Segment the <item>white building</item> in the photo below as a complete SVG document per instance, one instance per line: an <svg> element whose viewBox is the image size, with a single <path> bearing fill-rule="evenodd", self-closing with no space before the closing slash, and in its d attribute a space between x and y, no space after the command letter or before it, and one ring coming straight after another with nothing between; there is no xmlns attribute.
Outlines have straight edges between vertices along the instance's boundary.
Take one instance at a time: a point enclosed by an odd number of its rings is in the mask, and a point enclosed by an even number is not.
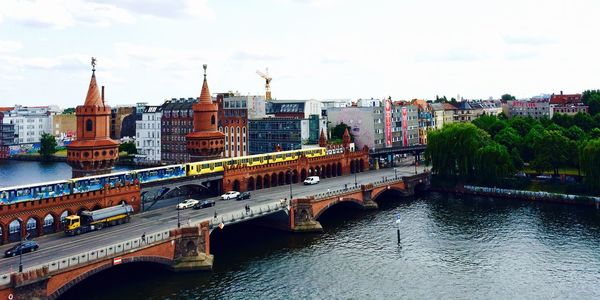
<svg viewBox="0 0 600 300"><path fill-rule="evenodd" d="M8 124L14 124L15 132L15 144L24 144L39 143L43 133L52 133L52 120L51 116L60 113L60 109L56 106L41 106L27 107L19 105L15 105L13 109L4 113L4 119L3 123Z"/></svg>
<svg viewBox="0 0 600 300"><path fill-rule="evenodd" d="M162 106L146 106L143 111L141 120L136 121L136 146L138 154L142 161L151 162L161 162L161 128Z"/></svg>

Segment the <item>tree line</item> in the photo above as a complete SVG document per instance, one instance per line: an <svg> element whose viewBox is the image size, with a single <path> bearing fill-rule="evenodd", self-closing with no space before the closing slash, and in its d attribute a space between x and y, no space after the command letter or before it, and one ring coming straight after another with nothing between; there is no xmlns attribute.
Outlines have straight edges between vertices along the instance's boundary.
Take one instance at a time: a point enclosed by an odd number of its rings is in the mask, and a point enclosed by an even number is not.
<svg viewBox="0 0 600 300"><path fill-rule="evenodd" d="M550 170L556 176L561 168L577 169L584 178L585 185L591 192L600 192L600 112L593 117L588 114L579 113L573 116L557 114L551 119L545 118L538 120L528 117L515 117L509 120L502 115L500 117L484 115L474 120L471 124L457 123L446 125L441 130L431 131L428 136L426 159L431 163L433 174L444 177L452 177L458 180L479 182L486 184L495 184L523 169L526 163L539 174Z"/></svg>

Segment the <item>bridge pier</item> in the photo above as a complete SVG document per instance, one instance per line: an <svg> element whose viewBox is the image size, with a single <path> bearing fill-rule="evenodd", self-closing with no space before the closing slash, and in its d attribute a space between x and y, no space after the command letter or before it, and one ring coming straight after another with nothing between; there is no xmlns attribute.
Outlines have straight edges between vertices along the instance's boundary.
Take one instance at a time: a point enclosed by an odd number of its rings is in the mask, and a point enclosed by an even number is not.
<svg viewBox="0 0 600 300"><path fill-rule="evenodd" d="M322 232L323 228L321 224L315 218L313 214L312 199L302 198L304 199L293 199L290 211L290 230L293 232Z"/></svg>
<svg viewBox="0 0 600 300"><path fill-rule="evenodd" d="M185 227L177 230L180 235L179 239L175 241L175 250L173 262L171 269L178 272L183 271L211 270L213 265L213 255L210 254L210 231L208 221L200 223L198 227Z"/></svg>

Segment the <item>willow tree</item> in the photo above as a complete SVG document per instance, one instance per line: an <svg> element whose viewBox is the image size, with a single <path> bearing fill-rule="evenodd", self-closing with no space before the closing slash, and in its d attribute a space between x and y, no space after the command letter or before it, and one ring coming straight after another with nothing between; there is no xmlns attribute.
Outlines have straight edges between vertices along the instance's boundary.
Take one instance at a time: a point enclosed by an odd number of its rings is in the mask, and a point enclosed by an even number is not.
<svg viewBox="0 0 600 300"><path fill-rule="evenodd" d="M513 173L515 169L513 165L512 159L507 150L506 147L495 142L492 142L478 149L475 156L475 172L478 181L485 183L496 183Z"/></svg>
<svg viewBox="0 0 600 300"><path fill-rule="evenodd" d="M581 168L585 176L584 180L586 185L591 192L600 193L600 139L589 140L584 146L580 147L580 156Z"/></svg>
<svg viewBox="0 0 600 300"><path fill-rule="evenodd" d="M429 133L427 149L425 154L427 161L432 164L432 172L437 175L444 176L453 176L462 179L472 178L474 174L475 155L478 149L490 141L489 135L484 131L471 124L463 123L456 123L445 126L440 130Z"/></svg>

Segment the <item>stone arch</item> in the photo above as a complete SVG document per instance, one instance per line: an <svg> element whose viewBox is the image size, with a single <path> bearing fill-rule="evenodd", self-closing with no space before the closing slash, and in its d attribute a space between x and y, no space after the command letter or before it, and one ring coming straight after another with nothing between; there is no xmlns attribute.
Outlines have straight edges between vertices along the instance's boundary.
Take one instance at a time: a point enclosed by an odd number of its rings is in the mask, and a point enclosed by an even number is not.
<svg viewBox="0 0 600 300"><path fill-rule="evenodd" d="M286 182L285 176L284 172L279 172L278 179L278 185L284 185Z"/></svg>
<svg viewBox="0 0 600 300"><path fill-rule="evenodd" d="M9 242L13 242L20 241L21 237L22 229L22 223L23 222L18 219L13 219L8 225L9 232L8 233L8 240Z"/></svg>
<svg viewBox="0 0 600 300"><path fill-rule="evenodd" d="M259 190L263 188L263 179L261 175L258 175L256 178L256 190Z"/></svg>
<svg viewBox="0 0 600 300"><path fill-rule="evenodd" d="M239 180L235 179L237 180L234 180L233 185L233 190L236 191L240 191L240 184Z"/></svg>
<svg viewBox="0 0 600 300"><path fill-rule="evenodd" d="M276 187L278 184L278 178L276 173L272 173L270 179L271 177L271 182L270 186L272 187Z"/></svg>
<svg viewBox="0 0 600 300"><path fill-rule="evenodd" d="M270 188L270 176L269 174L265 174L263 178L263 187L266 188Z"/></svg>
<svg viewBox="0 0 600 300"><path fill-rule="evenodd" d="M306 169L303 168L301 171L300 176L301 179L299 180L304 181L307 177L307 173Z"/></svg>
<svg viewBox="0 0 600 300"><path fill-rule="evenodd" d="M248 179L247 186L247 190L249 191L251 191L255 190L255 182L254 177L250 176Z"/></svg>
<svg viewBox="0 0 600 300"><path fill-rule="evenodd" d="M332 165L328 164L326 166L326 176L324 177L328 178L331 177L331 166Z"/></svg>
<svg viewBox="0 0 600 300"><path fill-rule="evenodd" d="M292 181L293 183L297 183L299 182L298 178L299 180L299 175L298 171L294 169L292 173L293 174L292 177Z"/></svg>
<svg viewBox="0 0 600 300"><path fill-rule="evenodd" d="M119 201L119 205L122 205L127 204L127 201L124 199L123 199Z"/></svg>
<svg viewBox="0 0 600 300"><path fill-rule="evenodd" d="M326 206L322 207L321 210L317 211L314 215L314 219L316 220L326 211L330 208L340 204L343 203L351 203L355 204L358 209L363 209L364 207L363 203L360 200L352 198L338 198Z"/></svg>
<svg viewBox="0 0 600 300"><path fill-rule="evenodd" d="M39 217L33 215L33 216L28 217L26 221L25 220L26 227L26 231L30 236L31 237L37 237L41 235L43 223L41 221Z"/></svg>
<svg viewBox="0 0 600 300"><path fill-rule="evenodd" d="M355 165L355 160L351 160L350 163L350 173L353 174L356 172Z"/></svg>
<svg viewBox="0 0 600 300"><path fill-rule="evenodd" d="M327 177L326 173L326 169L325 165L321 165L320 172L320 177L325 178Z"/></svg>
<svg viewBox="0 0 600 300"><path fill-rule="evenodd" d="M342 176L342 166L341 162L338 162L337 165L337 176Z"/></svg>
<svg viewBox="0 0 600 300"><path fill-rule="evenodd" d="M362 159L360 159L359 166L359 168L358 168L360 172L364 172L364 160Z"/></svg>
<svg viewBox="0 0 600 300"><path fill-rule="evenodd" d="M379 200L378 198L383 194L387 192L395 192L399 194L399 195L403 195L405 191L405 190L402 189L393 185L390 185L389 188L384 188L378 191L374 194L373 193L371 199L376 202L380 201Z"/></svg>
<svg viewBox="0 0 600 300"><path fill-rule="evenodd" d="M138 256L134 257L123 257L120 264L116 266L112 264L104 264L96 268L90 270L74 278L70 281L66 282L61 282L63 285L56 289L52 294L48 296L48 299L55 299L62 295L72 287L96 274L106 270L114 267L118 267L128 263L151 263L163 265L164 267L168 268L172 265L173 261L169 259L163 257L157 256Z"/></svg>
<svg viewBox="0 0 600 300"><path fill-rule="evenodd" d="M43 220L43 227L42 229L44 234L49 234L55 232L57 226L58 219L56 215L52 213L47 213L49 214L46 214Z"/></svg>

